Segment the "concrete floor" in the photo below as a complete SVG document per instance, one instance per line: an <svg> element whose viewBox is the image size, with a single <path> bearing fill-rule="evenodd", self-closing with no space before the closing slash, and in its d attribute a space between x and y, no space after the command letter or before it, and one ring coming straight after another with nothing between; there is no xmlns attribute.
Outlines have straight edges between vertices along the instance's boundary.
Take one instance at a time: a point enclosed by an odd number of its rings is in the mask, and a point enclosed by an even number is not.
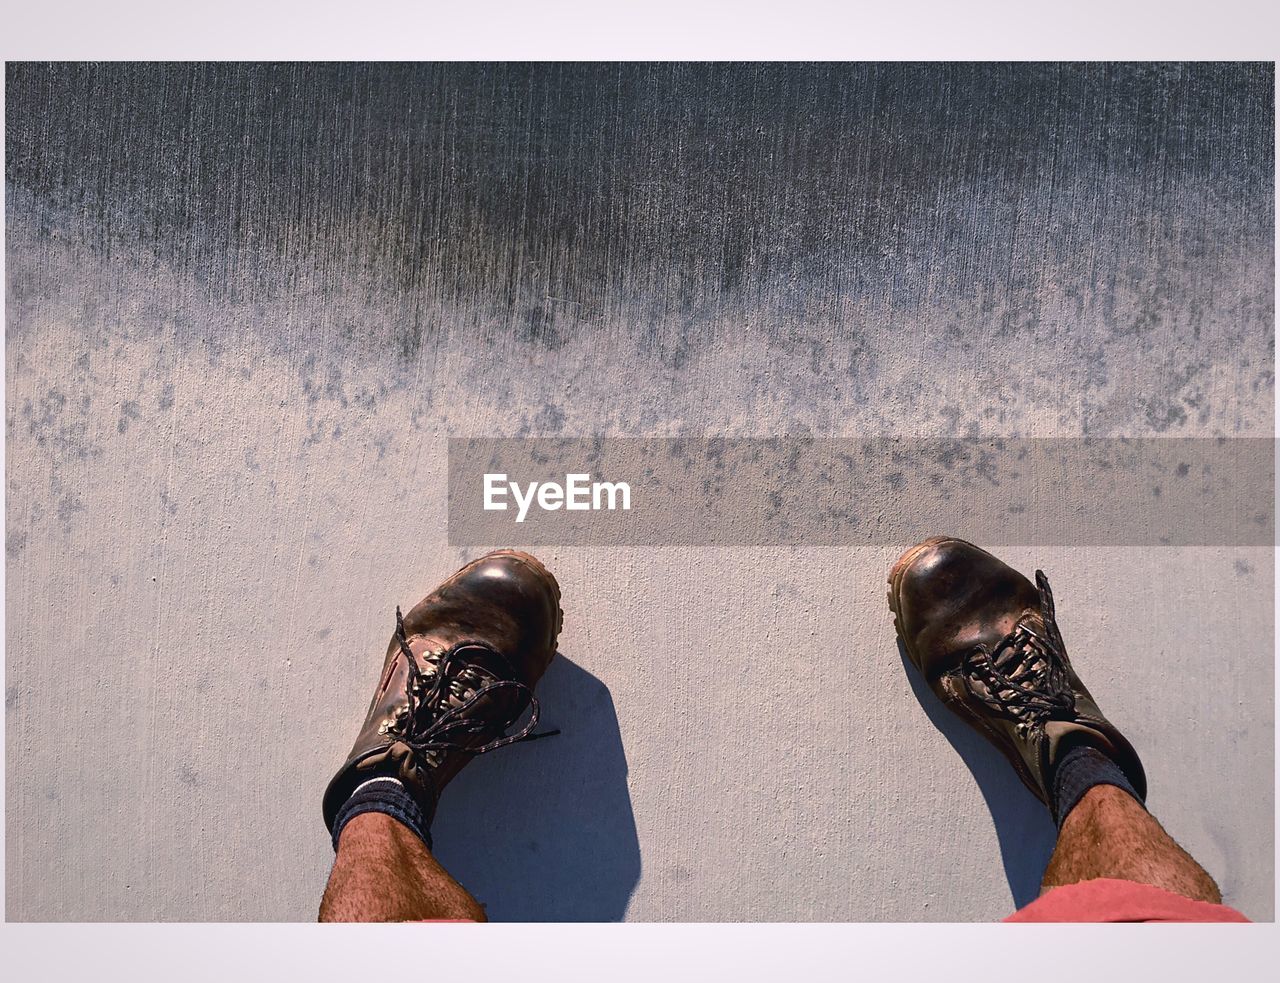
<svg viewBox="0 0 1280 983"><path fill-rule="evenodd" d="M477 551L447 545L446 442L449 436L1273 436L1273 88L1271 66L154 66L9 66L7 81L6 917L15 920L310 920L332 860L318 800L358 726L394 616ZM884 597L884 573L905 542L856 547L540 549L565 591L561 656L540 687L546 721L563 735L477 760L446 793L434 831L440 858L501 919L760 920L992 920L1034 897L1054 829L994 751L932 704L899 658ZM1000 546L1010 563L1050 574L1069 651L1096 698L1144 756L1154 812L1250 918L1274 918L1274 549L1098 546Z"/></svg>

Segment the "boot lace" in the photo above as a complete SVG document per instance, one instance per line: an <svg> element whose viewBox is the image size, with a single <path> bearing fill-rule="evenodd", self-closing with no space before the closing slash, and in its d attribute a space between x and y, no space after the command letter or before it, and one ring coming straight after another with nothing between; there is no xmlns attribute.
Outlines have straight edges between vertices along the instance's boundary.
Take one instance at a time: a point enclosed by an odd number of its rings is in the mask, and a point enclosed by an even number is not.
<svg viewBox="0 0 1280 983"><path fill-rule="evenodd" d="M483 650L503 665L508 665L504 656L487 642L466 638L443 650L423 652L423 667L409 645L400 608L396 608L396 639L409 668L405 691L406 702L395 709L393 718L382 725L379 731L401 742L434 766L450 751L478 755L521 741L535 740L561 733L557 730L535 733L540 714L540 705L529 686L515 679L505 678L465 657L468 651ZM503 719L495 720L491 714L470 712L484 699L506 689L523 698L513 701L513 710ZM504 735L474 747L470 742L477 736L496 730ZM526 706L530 712L528 721L515 734L504 734L523 716Z"/></svg>
<svg viewBox="0 0 1280 983"><path fill-rule="evenodd" d="M1040 601L1042 627L1035 625L1026 617L992 649L980 644L965 654L961 669L968 691L994 711L1015 720L1020 728L1054 717L1069 716L1074 710L1075 703L1063 640L1056 624L1053 597L1047 577L1038 569L1035 575Z"/></svg>

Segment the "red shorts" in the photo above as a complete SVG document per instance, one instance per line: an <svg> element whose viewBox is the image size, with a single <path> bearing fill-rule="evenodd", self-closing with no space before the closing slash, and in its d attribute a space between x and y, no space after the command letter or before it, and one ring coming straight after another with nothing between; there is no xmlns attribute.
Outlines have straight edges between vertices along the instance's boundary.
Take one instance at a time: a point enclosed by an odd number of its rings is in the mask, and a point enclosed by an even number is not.
<svg viewBox="0 0 1280 983"><path fill-rule="evenodd" d="M1100 878L1054 888L1007 918L1006 922L1248 922L1247 918L1231 907L1192 900L1153 886L1124 880Z"/></svg>

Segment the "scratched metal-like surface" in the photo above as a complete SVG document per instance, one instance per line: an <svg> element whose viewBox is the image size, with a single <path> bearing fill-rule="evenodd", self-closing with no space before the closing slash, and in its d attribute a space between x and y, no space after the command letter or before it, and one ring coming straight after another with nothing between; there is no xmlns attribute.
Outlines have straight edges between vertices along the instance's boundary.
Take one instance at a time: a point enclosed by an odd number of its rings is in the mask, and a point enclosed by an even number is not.
<svg viewBox="0 0 1280 983"><path fill-rule="evenodd" d="M397 603L410 604L468 555L445 540L447 436L740 435L1270 436L1274 431L1273 68L1255 65L1133 66L253 66L223 65L10 65L7 74L6 916L12 920L303 919L313 917L330 859L318 798L358 725ZM564 734L477 760L446 793L434 832L441 859L501 919L992 920L1034 896L1053 829L994 753L926 702L898 656L882 589L900 543L854 548L543 550L565 591L562 658L541 686L547 721ZM1156 813L1249 917L1273 918L1273 550L1067 547L1006 550L1009 561L1050 572L1068 645L1096 697L1144 755Z"/></svg>

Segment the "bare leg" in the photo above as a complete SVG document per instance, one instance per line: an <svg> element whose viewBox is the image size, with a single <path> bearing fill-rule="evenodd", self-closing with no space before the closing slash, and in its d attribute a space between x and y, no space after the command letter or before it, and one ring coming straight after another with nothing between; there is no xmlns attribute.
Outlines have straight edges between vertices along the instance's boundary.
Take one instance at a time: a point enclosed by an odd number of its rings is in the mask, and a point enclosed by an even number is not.
<svg viewBox="0 0 1280 983"><path fill-rule="evenodd" d="M483 907L438 864L422 841L401 824L381 812L368 812L356 816L342 829L337 856L320 906L319 921L408 921L433 919L487 921Z"/></svg>
<svg viewBox="0 0 1280 983"><path fill-rule="evenodd" d="M1156 819L1124 791L1109 785L1099 785L1090 789L1066 817L1042 882L1042 892L1054 887L1097 878L1115 878L1147 884L1196 900L1219 904L1222 897L1214 881L1164 830Z"/></svg>

